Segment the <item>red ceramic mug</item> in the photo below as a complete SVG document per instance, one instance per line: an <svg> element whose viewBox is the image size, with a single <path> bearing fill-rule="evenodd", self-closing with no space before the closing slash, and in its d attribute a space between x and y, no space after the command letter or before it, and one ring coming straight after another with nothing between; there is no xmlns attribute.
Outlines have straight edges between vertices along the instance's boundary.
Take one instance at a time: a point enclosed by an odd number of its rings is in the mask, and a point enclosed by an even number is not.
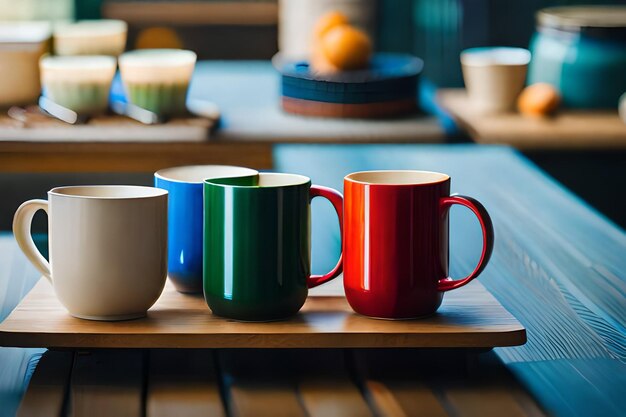
<svg viewBox="0 0 626 417"><path fill-rule="evenodd" d="M356 312L371 317L391 319L407 319L433 314L441 304L444 292L461 287L477 277L487 264L493 250L494 234L491 219L484 207L473 198L459 195L450 196L450 177L445 174L423 171L367 171L350 174L344 178L344 236L343 240L344 272L344 284L347 300ZM469 208L478 218L483 234L482 254L477 266L469 276L456 280L448 277L449 249L449 209L455 203Z"/></svg>

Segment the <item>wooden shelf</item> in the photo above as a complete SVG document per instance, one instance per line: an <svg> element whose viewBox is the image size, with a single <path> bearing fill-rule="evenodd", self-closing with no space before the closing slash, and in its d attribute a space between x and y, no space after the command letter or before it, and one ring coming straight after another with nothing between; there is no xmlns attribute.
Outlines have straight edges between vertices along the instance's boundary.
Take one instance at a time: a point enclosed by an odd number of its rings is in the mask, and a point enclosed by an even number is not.
<svg viewBox="0 0 626 417"><path fill-rule="evenodd" d="M107 18L122 19L130 24L143 25L161 25L165 24L174 25L276 25L278 21L278 2L260 1L187 2L141 2L108 2L102 5L102 17Z"/></svg>
<svg viewBox="0 0 626 417"><path fill-rule="evenodd" d="M626 149L626 124L619 118L617 110L580 111L568 110L559 111L554 117L537 119L528 118L516 113L489 115L480 114L474 110L464 89L445 89L438 92L437 101L469 134L478 143L511 145L523 150L536 149Z"/></svg>
<svg viewBox="0 0 626 417"><path fill-rule="evenodd" d="M440 143L444 141L444 132L435 117L418 114L400 119L366 120L343 120L300 117L284 113L279 106L280 88L279 77L269 61L202 61L197 64L189 92L191 98L209 100L217 104L222 115L222 124L207 138L207 127L198 121L176 122L158 126L140 127L128 120L116 128L109 126L105 132L105 121L97 125L102 128L96 131L88 126L67 126L49 121L44 125L35 123L21 129L14 121L0 115L0 172L153 172L163 167L192 164L228 164L246 166L257 169L271 169L273 146L278 143Z"/></svg>

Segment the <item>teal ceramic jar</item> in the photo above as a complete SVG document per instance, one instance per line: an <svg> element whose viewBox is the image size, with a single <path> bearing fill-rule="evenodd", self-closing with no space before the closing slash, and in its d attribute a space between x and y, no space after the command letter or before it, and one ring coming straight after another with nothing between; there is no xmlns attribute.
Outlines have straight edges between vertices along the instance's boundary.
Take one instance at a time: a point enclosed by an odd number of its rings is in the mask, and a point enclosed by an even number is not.
<svg viewBox="0 0 626 417"><path fill-rule="evenodd" d="M528 80L529 84L544 82L554 85L561 93L564 106L572 108L617 108L620 95L626 90L626 6L574 6L548 8L537 12L537 31L531 42L532 60L530 64Z"/></svg>

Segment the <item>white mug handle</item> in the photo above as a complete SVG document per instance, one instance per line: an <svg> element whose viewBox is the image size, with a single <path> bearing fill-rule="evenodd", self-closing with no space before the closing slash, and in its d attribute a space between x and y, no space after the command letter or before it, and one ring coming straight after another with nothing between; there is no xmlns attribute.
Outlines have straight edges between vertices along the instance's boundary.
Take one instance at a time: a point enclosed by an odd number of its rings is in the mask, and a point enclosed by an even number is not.
<svg viewBox="0 0 626 417"><path fill-rule="evenodd" d="M38 210L44 210L48 214L48 201L39 199L23 202L15 213L13 221L13 233L20 248L29 260L43 275L47 279L52 283L52 280L49 263L39 251L35 245L30 231L33 217Z"/></svg>

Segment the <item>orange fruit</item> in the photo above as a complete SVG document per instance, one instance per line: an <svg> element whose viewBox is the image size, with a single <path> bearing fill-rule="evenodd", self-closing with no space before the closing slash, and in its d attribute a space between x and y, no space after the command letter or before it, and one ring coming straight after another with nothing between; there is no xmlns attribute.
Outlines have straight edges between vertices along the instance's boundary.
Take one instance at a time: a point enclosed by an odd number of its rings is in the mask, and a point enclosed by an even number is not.
<svg viewBox="0 0 626 417"><path fill-rule="evenodd" d="M518 108L521 114L529 116L542 116L547 115L556 110L560 102L560 96L555 87L547 83L536 83L525 88L520 95L517 102Z"/></svg>
<svg viewBox="0 0 626 417"><path fill-rule="evenodd" d="M372 51L372 44L367 34L360 30L346 24L333 27L327 31L320 41L321 50L328 61L341 70L350 70L359 69L367 67Z"/></svg>
<svg viewBox="0 0 626 417"><path fill-rule="evenodd" d="M173 29L165 27L152 27L142 30L138 35L135 44L136 49L143 49L166 48L179 49L183 48L183 44L178 35Z"/></svg>
<svg viewBox="0 0 626 417"><path fill-rule="evenodd" d="M339 69L331 63L328 60L321 49L320 42L313 43L314 44L310 59L310 66L311 70L320 74L331 74L339 71Z"/></svg>
<svg viewBox="0 0 626 417"><path fill-rule="evenodd" d="M316 23L313 30L313 36L314 40L319 40L331 29L337 26L349 23L347 17L342 13L338 11L330 11L319 18Z"/></svg>

